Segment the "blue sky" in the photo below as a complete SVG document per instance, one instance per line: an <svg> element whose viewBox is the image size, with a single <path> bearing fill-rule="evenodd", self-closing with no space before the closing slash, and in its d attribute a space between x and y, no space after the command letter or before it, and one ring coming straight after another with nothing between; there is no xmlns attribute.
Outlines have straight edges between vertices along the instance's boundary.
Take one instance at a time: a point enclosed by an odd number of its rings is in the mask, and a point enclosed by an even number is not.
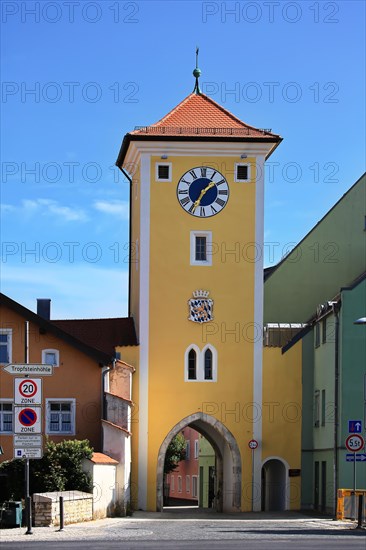
<svg viewBox="0 0 366 550"><path fill-rule="evenodd" d="M201 89L246 123L278 133L285 139L272 157L266 173L264 263L270 266L313 227L365 170L365 30L365 3L361 1L316 2L250 1L239 2L81 1L17 2L4 0L1 4L2 38L1 152L2 162L1 201L1 291L33 310L37 297L52 298L52 318L110 317L127 315L128 263L128 185L114 166L123 135L137 126L156 122L193 90L196 45L200 46Z"/></svg>

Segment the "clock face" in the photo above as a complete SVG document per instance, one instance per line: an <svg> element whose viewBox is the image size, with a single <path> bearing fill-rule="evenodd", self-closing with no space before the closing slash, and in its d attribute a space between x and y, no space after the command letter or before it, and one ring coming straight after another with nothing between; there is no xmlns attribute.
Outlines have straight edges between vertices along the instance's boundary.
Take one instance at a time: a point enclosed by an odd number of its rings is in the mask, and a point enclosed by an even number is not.
<svg viewBox="0 0 366 550"><path fill-rule="evenodd" d="M191 169L184 174L178 182L177 191L177 197L180 204L185 211L194 216L203 218L213 216L217 214L224 208L228 201L229 195L229 187L227 181L221 173L210 167L201 166Z"/></svg>

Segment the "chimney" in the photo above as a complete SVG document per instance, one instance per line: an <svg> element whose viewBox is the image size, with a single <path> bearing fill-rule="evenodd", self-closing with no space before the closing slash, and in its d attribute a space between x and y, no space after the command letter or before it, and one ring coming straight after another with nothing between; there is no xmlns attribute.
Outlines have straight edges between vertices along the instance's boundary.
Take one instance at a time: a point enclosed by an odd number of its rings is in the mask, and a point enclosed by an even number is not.
<svg viewBox="0 0 366 550"><path fill-rule="evenodd" d="M50 320L51 299L37 299L37 314L46 320Z"/></svg>

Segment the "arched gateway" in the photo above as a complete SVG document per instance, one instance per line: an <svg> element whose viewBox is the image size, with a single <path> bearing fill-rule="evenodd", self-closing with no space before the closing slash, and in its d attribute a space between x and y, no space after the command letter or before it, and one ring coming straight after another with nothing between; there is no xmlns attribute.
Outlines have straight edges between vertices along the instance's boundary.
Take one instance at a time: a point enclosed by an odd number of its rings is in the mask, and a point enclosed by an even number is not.
<svg viewBox="0 0 366 550"><path fill-rule="evenodd" d="M164 464L166 452L169 444L174 437L186 427L189 426L203 435L209 442L215 450L216 458L217 491L216 498L216 510L220 512L231 512L240 511L241 507L241 457L239 448L233 435L222 423L213 417L203 413L199 412L191 415L183 419L169 431L159 449L157 464L157 476L156 509L162 512L163 504Z"/></svg>

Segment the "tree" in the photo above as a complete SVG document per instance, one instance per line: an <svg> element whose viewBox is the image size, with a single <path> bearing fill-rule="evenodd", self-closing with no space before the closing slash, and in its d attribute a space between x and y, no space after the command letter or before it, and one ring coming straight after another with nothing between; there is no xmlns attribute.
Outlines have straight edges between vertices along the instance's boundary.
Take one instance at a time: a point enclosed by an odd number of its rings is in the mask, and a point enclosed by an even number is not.
<svg viewBox="0 0 366 550"><path fill-rule="evenodd" d="M180 461L185 459L186 451L186 442L184 437L182 433L179 433L173 438L168 447L166 453L165 457L164 470L164 474L168 474L176 469Z"/></svg>
<svg viewBox="0 0 366 550"><path fill-rule="evenodd" d="M43 458L30 461L30 494L51 491L76 490L92 492L92 483L91 476L82 470L82 459L91 458L93 451L88 440L65 440L57 444L52 441L47 441ZM0 464L0 476L6 480L0 493L0 500L7 500L11 499L20 500L24 495L24 461L18 459L10 461L6 461Z"/></svg>

